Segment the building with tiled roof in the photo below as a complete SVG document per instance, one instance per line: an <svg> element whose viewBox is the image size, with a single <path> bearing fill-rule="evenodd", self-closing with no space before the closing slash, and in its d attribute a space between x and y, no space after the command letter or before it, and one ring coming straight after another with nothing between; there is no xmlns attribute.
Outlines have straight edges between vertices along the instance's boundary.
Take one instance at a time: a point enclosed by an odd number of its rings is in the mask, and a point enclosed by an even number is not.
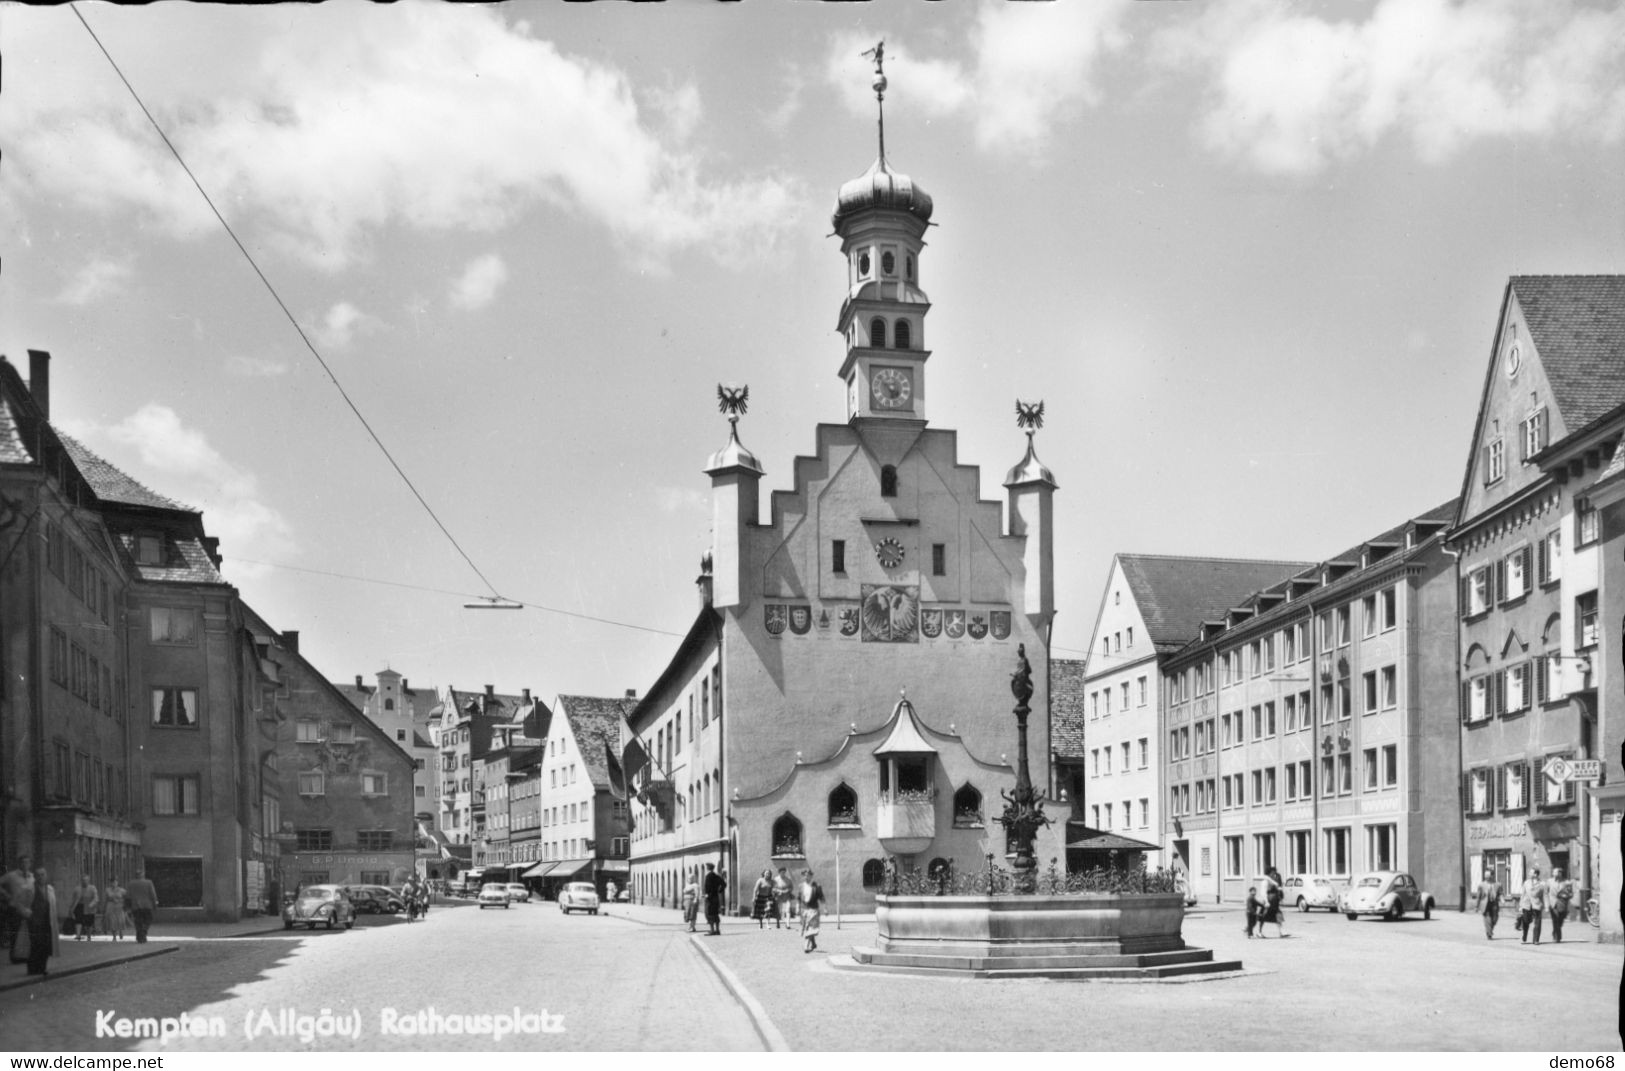
<svg viewBox="0 0 1625 1071"><path fill-rule="evenodd" d="M1192 642L1204 624L1254 593L1309 565L1303 562L1117 553L1098 604L1078 699L1077 724L1070 732L1085 743L1065 763L1073 807L1073 819L1079 826L1159 843L1163 817L1163 698L1159 683L1159 662ZM1082 850L1068 847L1074 869L1086 865Z"/></svg>
<svg viewBox="0 0 1625 1071"><path fill-rule="evenodd" d="M434 688L412 688L408 678L387 667L376 673L371 685L358 673L351 682L329 682L361 713L413 756L415 768L413 789L415 816L432 828L439 817L440 766L437 748L427 736L431 712L439 703L439 696Z"/></svg>
<svg viewBox="0 0 1625 1071"><path fill-rule="evenodd" d="M1461 904L1461 829L1454 810L1459 779L1453 647L1447 640L1455 618L1455 573L1442 541L1456 505L1453 501L1388 529L1357 546L1253 593L1203 624L1195 640L1162 661L1164 778L1162 838L1174 868L1185 871L1197 896L1239 903L1250 881L1273 866L1287 874L1318 871L1346 881L1359 872L1386 869L1408 870L1443 906Z"/></svg>
<svg viewBox="0 0 1625 1071"><path fill-rule="evenodd" d="M520 695L497 693L491 684L480 693L448 687L431 709L429 728L439 753L439 824L453 843L472 846L474 867L481 868L485 861L481 844L486 836L486 808L487 792L482 764L487 753L534 734L538 717L545 721L545 712L540 714L528 688Z"/></svg>
<svg viewBox="0 0 1625 1071"><path fill-rule="evenodd" d="M563 884L572 881L591 881L603 897L611 881L623 889L627 883L630 827L622 753L627 738L626 717L636 699L561 695L556 698L538 772L540 799L540 864L524 872L526 881L540 881L544 894L552 898Z"/></svg>
<svg viewBox="0 0 1625 1071"><path fill-rule="evenodd" d="M12 528L14 564L0 579L0 628L15 644L0 651L5 679L37 682L11 691L0 711L0 748L9 795L0 824L0 853L11 858L24 849L58 875L88 871L97 885L129 880L139 865L155 883L164 916L231 919L269 903L280 850L274 839L263 836L278 801L263 792L262 755L270 750L275 716L266 713L266 690L275 690L245 623L240 596L221 574L217 542L205 532L201 513L147 488L51 424L49 354L32 350L27 384L9 362L0 361L0 524Z"/></svg>
<svg viewBox="0 0 1625 1071"><path fill-rule="evenodd" d="M1460 554L1460 748L1464 765L1462 828L1468 847L1464 880L1474 884L1487 874L1516 890L1538 868L1545 878L1557 867L1571 873L1589 899L1604 888L1605 930L1620 935L1618 882L1595 849L1606 817L1617 813L1617 786L1625 776L1616 758L1625 735L1619 652L1603 623L1625 618L1622 492L1610 470L1625 435L1625 276L1514 276L1507 282L1495 326L1449 545ZM1603 781L1562 776L1576 760L1605 762Z"/></svg>

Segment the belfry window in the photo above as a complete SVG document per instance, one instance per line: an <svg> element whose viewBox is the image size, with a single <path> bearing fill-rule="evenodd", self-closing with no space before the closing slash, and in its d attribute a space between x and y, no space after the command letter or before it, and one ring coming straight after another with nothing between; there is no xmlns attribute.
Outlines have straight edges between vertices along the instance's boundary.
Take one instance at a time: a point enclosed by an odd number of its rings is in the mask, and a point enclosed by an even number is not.
<svg viewBox="0 0 1625 1071"><path fill-rule="evenodd" d="M886 251L882 253L881 261L882 271L884 275L889 276L894 275L896 266L895 255L892 251Z"/></svg>
<svg viewBox="0 0 1625 1071"><path fill-rule="evenodd" d="M901 319L896 325L894 342L897 349L911 349L911 332L909 322Z"/></svg>
<svg viewBox="0 0 1625 1071"><path fill-rule="evenodd" d="M883 497L897 497L897 471L895 466L886 465L881 467L880 476L880 492Z"/></svg>
<svg viewBox="0 0 1625 1071"><path fill-rule="evenodd" d="M870 346L874 348L886 348L886 324L883 318L875 317L870 324Z"/></svg>
<svg viewBox="0 0 1625 1071"><path fill-rule="evenodd" d="M773 848L772 853L775 857L804 855L801 823L791 814L787 812L774 822L772 840Z"/></svg>

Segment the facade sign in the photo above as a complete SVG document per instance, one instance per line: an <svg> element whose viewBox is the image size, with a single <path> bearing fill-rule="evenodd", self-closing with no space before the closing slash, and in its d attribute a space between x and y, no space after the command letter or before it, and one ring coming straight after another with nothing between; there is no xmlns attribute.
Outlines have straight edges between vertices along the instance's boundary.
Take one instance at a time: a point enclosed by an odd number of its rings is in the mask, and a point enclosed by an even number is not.
<svg viewBox="0 0 1625 1071"><path fill-rule="evenodd" d="M1592 760L1567 760L1566 764L1570 771L1569 779L1579 781L1596 781L1601 779L1603 770L1603 760L1594 759Z"/></svg>
<svg viewBox="0 0 1625 1071"><path fill-rule="evenodd" d="M1528 826L1524 819L1506 819L1470 823L1467 830L1467 840L1482 840L1528 836Z"/></svg>

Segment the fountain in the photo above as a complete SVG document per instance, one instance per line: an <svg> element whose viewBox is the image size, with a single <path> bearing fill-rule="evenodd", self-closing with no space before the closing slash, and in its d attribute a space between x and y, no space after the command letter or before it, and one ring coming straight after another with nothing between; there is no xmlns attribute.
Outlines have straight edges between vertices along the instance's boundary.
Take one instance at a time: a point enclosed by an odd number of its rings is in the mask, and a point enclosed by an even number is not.
<svg viewBox="0 0 1625 1071"><path fill-rule="evenodd" d="M853 948L851 957L858 968L981 977L1121 978L1146 980L1241 970L1241 961L1216 961L1211 951L1186 945L1182 937L1185 898L1179 890L1139 875L1107 874L1093 882L1058 881L1052 873L1041 891L1032 846L1037 831L1050 823L1031 781L1027 756L1027 724L1033 687L1023 645L1011 683L1018 729L1018 763L1015 790L1000 793L1007 804L1001 819L1014 857L1008 893L1001 889L990 853L986 880L972 879L978 890L970 894L948 893L949 878L937 873L919 892L900 893L894 868L888 868L888 890L877 897L875 948Z"/></svg>

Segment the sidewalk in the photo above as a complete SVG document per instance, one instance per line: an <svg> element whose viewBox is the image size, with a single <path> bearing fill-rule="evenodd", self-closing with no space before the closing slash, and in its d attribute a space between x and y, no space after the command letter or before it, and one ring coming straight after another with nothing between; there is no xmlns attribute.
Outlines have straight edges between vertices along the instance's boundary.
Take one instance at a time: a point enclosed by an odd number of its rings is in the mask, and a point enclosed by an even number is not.
<svg viewBox="0 0 1625 1071"><path fill-rule="evenodd" d="M90 941L76 941L69 937L61 937L59 954L50 958L47 976L31 976L26 973L26 964L11 964L8 958L0 964L0 991L173 952L189 941L227 939L283 932L280 919L263 915L232 922L155 922L149 930L149 941L143 945L135 942L132 926L123 940L115 941L109 936L97 935Z"/></svg>

